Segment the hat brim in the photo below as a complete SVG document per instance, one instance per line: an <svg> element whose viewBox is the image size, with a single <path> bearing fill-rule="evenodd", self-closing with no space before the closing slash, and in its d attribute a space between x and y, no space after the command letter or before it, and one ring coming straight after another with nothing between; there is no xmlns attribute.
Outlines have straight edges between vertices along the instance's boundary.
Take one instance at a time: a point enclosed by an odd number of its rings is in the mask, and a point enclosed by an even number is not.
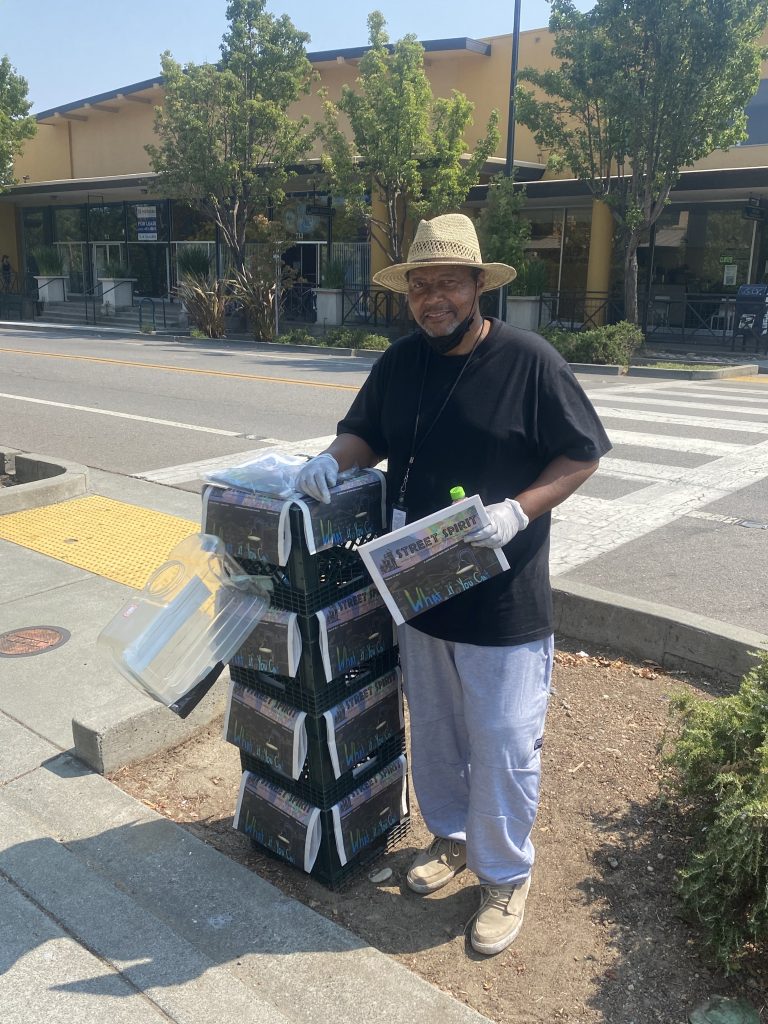
<svg viewBox="0 0 768 1024"><path fill-rule="evenodd" d="M517 273L513 267L502 263L479 263L446 259L448 260L428 260L395 264L376 273L373 277L374 283L390 290L403 294L408 294L408 285L407 274L413 270L438 266L457 266L475 268L485 271L485 279L481 292L485 292L495 290L516 279Z"/></svg>

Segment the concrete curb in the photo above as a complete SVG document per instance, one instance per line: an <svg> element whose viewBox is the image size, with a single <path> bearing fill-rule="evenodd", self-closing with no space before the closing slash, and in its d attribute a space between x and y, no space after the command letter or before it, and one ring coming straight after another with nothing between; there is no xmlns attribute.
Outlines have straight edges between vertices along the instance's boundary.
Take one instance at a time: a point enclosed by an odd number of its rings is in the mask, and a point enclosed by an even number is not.
<svg viewBox="0 0 768 1024"><path fill-rule="evenodd" d="M627 372L627 376L652 377L692 380L720 379L737 376L750 376L757 375L760 369L757 364L746 364L748 365L726 366L713 370L699 370L693 365L688 369L657 368L648 366L630 366Z"/></svg>
<svg viewBox="0 0 768 1024"><path fill-rule="evenodd" d="M126 715L122 702L97 708L88 718L72 719L74 755L100 774L110 774L125 766L181 744L206 727L224 710L230 679L226 670L214 686L187 719L182 720L159 703L147 703L146 709Z"/></svg>
<svg viewBox="0 0 768 1024"><path fill-rule="evenodd" d="M623 366L614 364L590 364L576 363L570 362L569 366L574 373L588 373L612 376L619 376L625 373L625 369Z"/></svg>
<svg viewBox="0 0 768 1024"><path fill-rule="evenodd" d="M738 684L743 675L756 664L755 650L768 652L768 636L676 608L612 593L586 584L554 580L553 584L556 633L581 642L605 645L630 656L652 661L666 669L675 669L717 678L730 684Z"/></svg>
<svg viewBox="0 0 768 1024"><path fill-rule="evenodd" d="M70 461L32 453L5 449L0 452L0 471L14 475L20 482L11 487L0 489L0 515L57 503L87 493L89 476L87 467Z"/></svg>

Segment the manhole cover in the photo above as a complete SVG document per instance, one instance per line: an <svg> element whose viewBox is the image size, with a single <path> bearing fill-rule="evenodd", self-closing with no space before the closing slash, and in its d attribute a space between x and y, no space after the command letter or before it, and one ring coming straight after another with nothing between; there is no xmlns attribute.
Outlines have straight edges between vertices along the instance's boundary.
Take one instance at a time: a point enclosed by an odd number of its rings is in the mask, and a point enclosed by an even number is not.
<svg viewBox="0 0 768 1024"><path fill-rule="evenodd" d="M21 657L32 656L52 650L65 644L70 638L70 633L65 628L48 626L32 626L13 630L0 635L0 657Z"/></svg>

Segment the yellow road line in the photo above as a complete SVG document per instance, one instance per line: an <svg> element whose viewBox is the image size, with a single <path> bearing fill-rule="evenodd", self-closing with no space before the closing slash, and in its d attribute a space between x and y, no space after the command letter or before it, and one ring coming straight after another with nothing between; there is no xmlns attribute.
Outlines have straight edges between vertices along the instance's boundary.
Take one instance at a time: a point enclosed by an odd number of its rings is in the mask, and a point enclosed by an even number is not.
<svg viewBox="0 0 768 1024"><path fill-rule="evenodd" d="M138 589L142 588L151 574L168 559L169 552L184 538L200 530L199 523L95 495L0 516L0 538L103 577Z"/></svg>
<svg viewBox="0 0 768 1024"><path fill-rule="evenodd" d="M233 373L224 371L196 369L162 364L157 364L90 356L22 350L11 348L0 348L0 352L30 356L60 359L139 368L143 368L198 375L267 382L318 388L358 391L359 387L355 385L329 383L242 373Z"/></svg>

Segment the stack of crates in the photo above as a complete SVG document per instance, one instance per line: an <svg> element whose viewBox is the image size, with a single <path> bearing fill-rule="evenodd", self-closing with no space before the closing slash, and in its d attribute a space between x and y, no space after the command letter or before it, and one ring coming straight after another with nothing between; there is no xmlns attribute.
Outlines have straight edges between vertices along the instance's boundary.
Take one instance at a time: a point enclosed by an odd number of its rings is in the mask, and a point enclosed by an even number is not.
<svg viewBox="0 0 768 1024"><path fill-rule="evenodd" d="M225 738L240 748L243 773L234 824L258 845L335 889L408 834L409 823L402 690L393 623L355 548L385 531L384 478L377 470L366 470L332 489L330 506L309 499L281 499L211 486L203 491L203 530L219 536L247 574L262 577L271 593L271 608L230 663L231 684L225 723Z"/></svg>

